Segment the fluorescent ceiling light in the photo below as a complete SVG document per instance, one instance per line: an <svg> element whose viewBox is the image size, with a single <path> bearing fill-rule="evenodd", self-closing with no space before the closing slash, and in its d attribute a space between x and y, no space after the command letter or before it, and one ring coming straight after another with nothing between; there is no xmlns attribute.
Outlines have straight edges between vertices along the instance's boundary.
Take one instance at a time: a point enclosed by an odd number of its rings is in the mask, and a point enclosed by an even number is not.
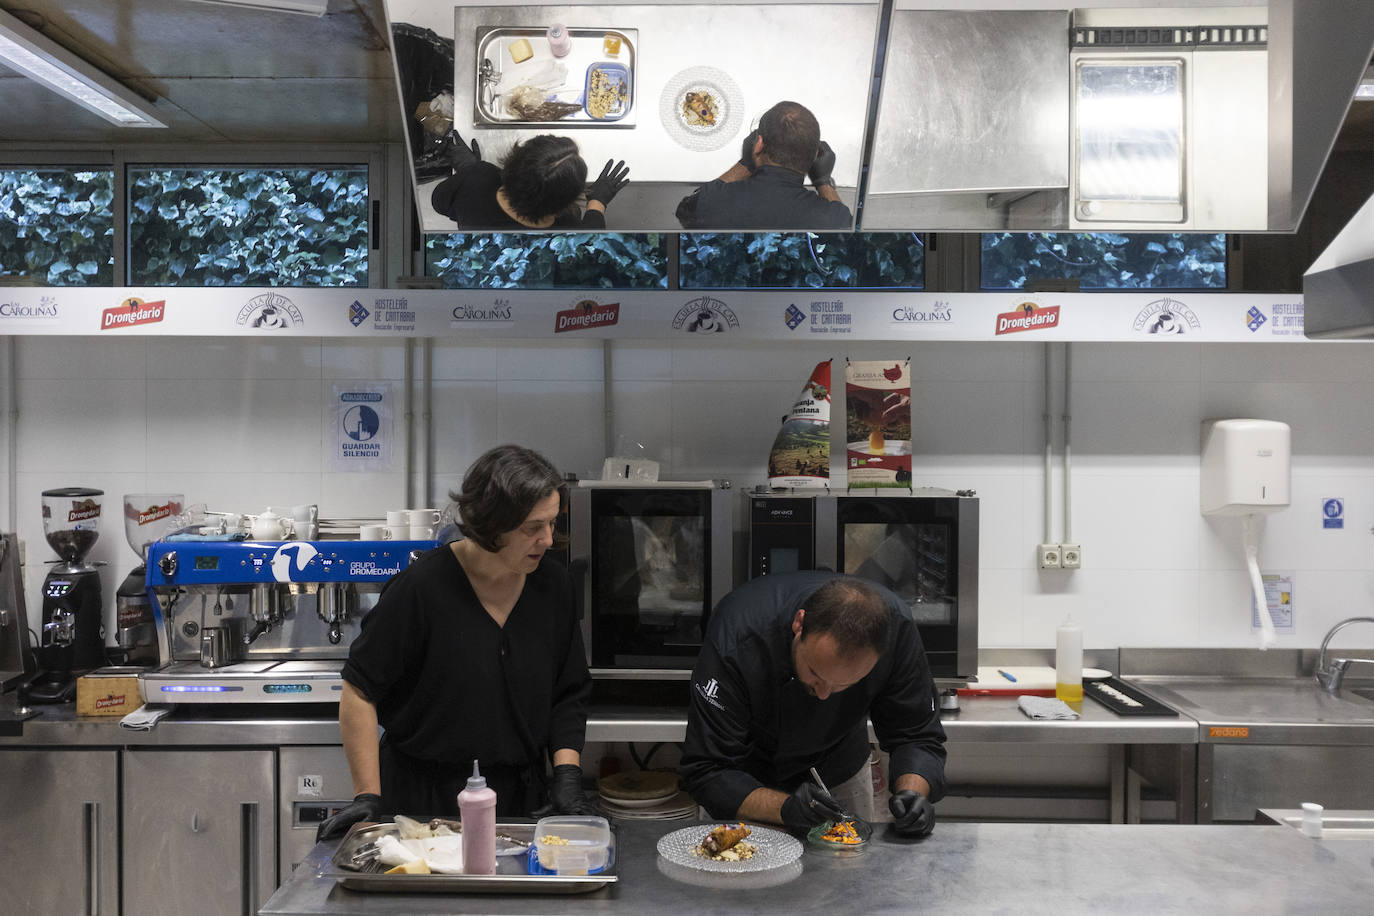
<svg viewBox="0 0 1374 916"><path fill-rule="evenodd" d="M0 62L76 102L118 126L166 128L166 124L159 120L152 105L118 82L8 13L0 11Z"/></svg>
<svg viewBox="0 0 1374 916"><path fill-rule="evenodd" d="M318 17L323 16L327 9L328 0L194 0L194 2L211 3L267 11L295 13Z"/></svg>

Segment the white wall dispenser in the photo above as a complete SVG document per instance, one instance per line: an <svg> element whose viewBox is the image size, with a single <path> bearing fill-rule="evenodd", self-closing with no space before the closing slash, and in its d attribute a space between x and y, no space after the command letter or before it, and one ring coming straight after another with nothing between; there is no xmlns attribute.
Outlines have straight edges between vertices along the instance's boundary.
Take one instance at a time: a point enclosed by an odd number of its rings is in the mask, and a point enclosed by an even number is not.
<svg viewBox="0 0 1374 916"><path fill-rule="evenodd" d="M1291 469L1291 430L1287 423L1276 421L1241 418L1203 421L1202 433L1200 488L1202 515L1241 517L1246 564L1261 626L1259 641L1261 650L1273 647L1276 639L1257 559L1262 514L1271 513L1287 507L1290 501Z"/></svg>

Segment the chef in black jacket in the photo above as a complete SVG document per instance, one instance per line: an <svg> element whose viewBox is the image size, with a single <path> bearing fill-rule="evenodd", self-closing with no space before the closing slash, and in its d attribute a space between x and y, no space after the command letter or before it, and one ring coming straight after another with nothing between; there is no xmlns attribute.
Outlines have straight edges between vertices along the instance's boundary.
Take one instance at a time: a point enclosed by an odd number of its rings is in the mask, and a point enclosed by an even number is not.
<svg viewBox="0 0 1374 916"><path fill-rule="evenodd" d="M713 611L706 640L692 676L687 730L680 771L687 791L715 818L770 822L801 830L839 818L842 807L850 807L814 785L808 771L813 765L838 797L869 779L867 719L871 717L880 746L889 753L893 795L889 805L897 832L918 837L934 829L934 802L944 795L945 736L939 717L934 686L918 632L895 593L857 578L824 571L761 576L730 592Z"/></svg>
<svg viewBox="0 0 1374 916"><path fill-rule="evenodd" d="M341 835L355 822L377 820L382 813L417 816L456 815L457 799L476 760L497 797L497 816L597 813L582 791L580 761L591 684L569 574L545 553L553 545L556 520L566 501L566 488L556 469L538 453L508 444L486 452L467 470L457 499L464 538L424 554L387 583L374 609L365 617L343 669L340 725L356 798L352 804L320 826L318 840ZM546 769L551 756L553 769L546 796Z"/></svg>

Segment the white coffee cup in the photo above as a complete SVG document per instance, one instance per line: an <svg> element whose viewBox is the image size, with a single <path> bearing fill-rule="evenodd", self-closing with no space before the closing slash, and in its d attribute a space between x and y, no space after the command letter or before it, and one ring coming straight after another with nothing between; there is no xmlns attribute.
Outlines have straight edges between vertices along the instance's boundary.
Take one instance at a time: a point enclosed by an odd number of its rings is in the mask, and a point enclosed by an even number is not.
<svg viewBox="0 0 1374 916"><path fill-rule="evenodd" d="M386 540L390 538L387 527L381 525L370 524L372 525L361 525L359 528L359 539L375 541L382 540Z"/></svg>
<svg viewBox="0 0 1374 916"><path fill-rule="evenodd" d="M407 510L386 510L386 525L389 527L408 526L410 523Z"/></svg>
<svg viewBox="0 0 1374 916"><path fill-rule="evenodd" d="M407 540L409 533L409 526L403 524L399 525L391 525L385 526L386 536L388 540Z"/></svg>
<svg viewBox="0 0 1374 916"><path fill-rule="evenodd" d="M409 525L413 526L434 526L438 523L440 514L438 509L434 508L422 508L408 510Z"/></svg>
<svg viewBox="0 0 1374 916"><path fill-rule="evenodd" d="M411 525L409 528L409 540L434 540L434 530L432 526L426 525Z"/></svg>

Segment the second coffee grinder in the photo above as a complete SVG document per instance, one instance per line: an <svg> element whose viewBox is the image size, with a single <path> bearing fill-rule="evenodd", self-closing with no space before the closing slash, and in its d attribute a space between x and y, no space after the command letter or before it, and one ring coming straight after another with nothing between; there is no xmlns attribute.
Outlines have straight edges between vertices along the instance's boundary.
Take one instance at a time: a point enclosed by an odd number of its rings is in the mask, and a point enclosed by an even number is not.
<svg viewBox="0 0 1374 916"><path fill-rule="evenodd" d="M103 490L74 487L42 491L43 530L48 543L61 558L43 580L40 621L39 672L24 685L28 701L36 703L72 702L75 698L77 676L105 664L102 588L97 564L87 563L85 558L98 539Z"/></svg>

